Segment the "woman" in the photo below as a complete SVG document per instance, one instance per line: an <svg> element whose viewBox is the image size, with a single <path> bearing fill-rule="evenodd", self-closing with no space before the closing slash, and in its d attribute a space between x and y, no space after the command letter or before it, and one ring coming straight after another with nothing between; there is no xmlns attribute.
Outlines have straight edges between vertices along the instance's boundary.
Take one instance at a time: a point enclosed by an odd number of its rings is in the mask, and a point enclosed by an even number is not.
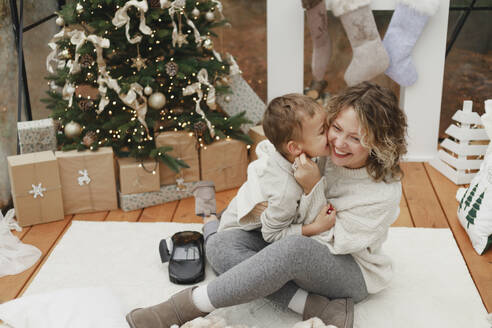
<svg viewBox="0 0 492 328"><path fill-rule="evenodd" d="M402 174L399 164L401 156L406 153L406 116L398 106L397 98L388 90L367 81L347 89L331 100L328 110L328 143L331 148L330 155L321 165L322 176L317 165L307 158L296 158L297 169L294 175L305 192L300 202L299 214L308 220L326 218L326 204L331 203L337 209L335 226L331 229L311 238L300 235L291 235L271 244L264 241L259 230L247 231L239 229L221 229L214 217L206 219L204 230L208 261L219 276L207 285L189 288L174 295L167 301L151 307L134 310L126 316L132 328L160 328L183 323L219 308L244 303L262 297L266 297L301 314L306 319L317 316L327 324L332 324L338 327L353 327L353 304L385 288L390 282L392 271L390 259L382 253L381 247L386 238L390 226L399 215L399 205L402 193L400 179ZM201 197L211 191L203 188Z"/></svg>

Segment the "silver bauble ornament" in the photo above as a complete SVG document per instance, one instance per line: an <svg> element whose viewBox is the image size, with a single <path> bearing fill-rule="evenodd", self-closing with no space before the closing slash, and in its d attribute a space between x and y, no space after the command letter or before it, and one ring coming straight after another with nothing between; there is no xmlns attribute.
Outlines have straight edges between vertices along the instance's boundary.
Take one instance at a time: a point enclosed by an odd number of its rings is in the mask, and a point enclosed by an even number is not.
<svg viewBox="0 0 492 328"><path fill-rule="evenodd" d="M191 11L193 17L197 18L200 14L200 13L199 9L195 7L192 11L192 13Z"/></svg>
<svg viewBox="0 0 492 328"><path fill-rule="evenodd" d="M84 8L83 7L79 2L76 6L76 10L78 14L79 12L79 14L83 12Z"/></svg>
<svg viewBox="0 0 492 328"><path fill-rule="evenodd" d="M213 12L212 11L208 11L205 15L206 20L210 22L212 22L215 18L215 16Z"/></svg>
<svg viewBox="0 0 492 328"><path fill-rule="evenodd" d="M79 123L72 121L70 121L70 122L66 124L64 130L65 136L71 139L72 139L80 135L82 131L81 125Z"/></svg>
<svg viewBox="0 0 492 328"><path fill-rule="evenodd" d="M166 103L166 99L164 95L160 92L156 92L151 95L148 100L148 103L150 107L155 109L159 109L163 108Z"/></svg>
<svg viewBox="0 0 492 328"><path fill-rule="evenodd" d="M231 97L229 96L225 96L225 101L229 103L231 101Z"/></svg>
<svg viewBox="0 0 492 328"><path fill-rule="evenodd" d="M144 89L144 94L148 96L150 96L152 94L153 90L150 86L146 86Z"/></svg>
<svg viewBox="0 0 492 328"><path fill-rule="evenodd" d="M59 26L64 26L65 23L63 18L60 16L58 16L55 21L55 23Z"/></svg>

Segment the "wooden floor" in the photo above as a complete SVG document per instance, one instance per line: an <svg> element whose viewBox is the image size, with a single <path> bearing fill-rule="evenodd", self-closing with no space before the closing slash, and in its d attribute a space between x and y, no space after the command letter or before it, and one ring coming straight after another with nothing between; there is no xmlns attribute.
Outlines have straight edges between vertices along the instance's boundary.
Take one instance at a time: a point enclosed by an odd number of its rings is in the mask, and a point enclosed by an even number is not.
<svg viewBox="0 0 492 328"><path fill-rule="evenodd" d="M482 256L476 254L466 234L457 219L456 212L458 203L455 199L455 194L458 187L444 177L437 171L425 163L403 163L405 175L403 182L404 196L401 203L401 214L393 226L437 228L447 228L451 229L477 288L488 312L492 312L492 250ZM42 257L38 263L26 271L17 275L0 278L0 303L19 297L25 291L40 269L54 247L68 228L72 220L152 222L156 221L177 222L201 222L200 218L194 216L194 198L190 198L130 212L124 212L120 210L66 216L64 220L25 228L17 235L25 243L34 245L42 251ZM217 194L217 209L221 210L226 207L228 203L236 193L236 189L221 192Z"/></svg>

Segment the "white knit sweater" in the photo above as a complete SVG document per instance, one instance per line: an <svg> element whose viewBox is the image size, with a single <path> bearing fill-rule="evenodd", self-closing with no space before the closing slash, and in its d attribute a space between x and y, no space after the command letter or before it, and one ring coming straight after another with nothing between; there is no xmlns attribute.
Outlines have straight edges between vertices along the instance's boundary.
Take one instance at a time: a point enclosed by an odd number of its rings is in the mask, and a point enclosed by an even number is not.
<svg viewBox="0 0 492 328"><path fill-rule="evenodd" d="M356 169L348 169L336 166L327 158L323 177L308 195L303 195L300 202L299 211L300 216L305 218L304 224L311 223L324 206L330 201L337 210L336 226L322 234L312 237L327 246L333 254L351 254L360 267L369 293L377 293L388 285L392 277L392 266L391 259L383 253L382 244L386 239L390 225L396 220L399 214L399 205L402 193L400 181L390 183L380 182L374 182L367 172L366 168Z"/></svg>

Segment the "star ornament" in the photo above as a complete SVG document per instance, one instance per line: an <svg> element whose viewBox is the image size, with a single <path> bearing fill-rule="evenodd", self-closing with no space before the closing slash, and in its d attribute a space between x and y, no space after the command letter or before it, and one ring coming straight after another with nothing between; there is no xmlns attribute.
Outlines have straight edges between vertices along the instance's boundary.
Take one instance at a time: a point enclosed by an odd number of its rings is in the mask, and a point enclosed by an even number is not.
<svg viewBox="0 0 492 328"><path fill-rule="evenodd" d="M139 72L142 68L146 68L147 67L146 63L147 59L142 58L140 55L135 58L131 58L132 62L132 63L131 67L135 67Z"/></svg>
<svg viewBox="0 0 492 328"><path fill-rule="evenodd" d="M180 47L184 44L188 44L187 37L189 35L180 33L177 35L176 42L179 48Z"/></svg>

